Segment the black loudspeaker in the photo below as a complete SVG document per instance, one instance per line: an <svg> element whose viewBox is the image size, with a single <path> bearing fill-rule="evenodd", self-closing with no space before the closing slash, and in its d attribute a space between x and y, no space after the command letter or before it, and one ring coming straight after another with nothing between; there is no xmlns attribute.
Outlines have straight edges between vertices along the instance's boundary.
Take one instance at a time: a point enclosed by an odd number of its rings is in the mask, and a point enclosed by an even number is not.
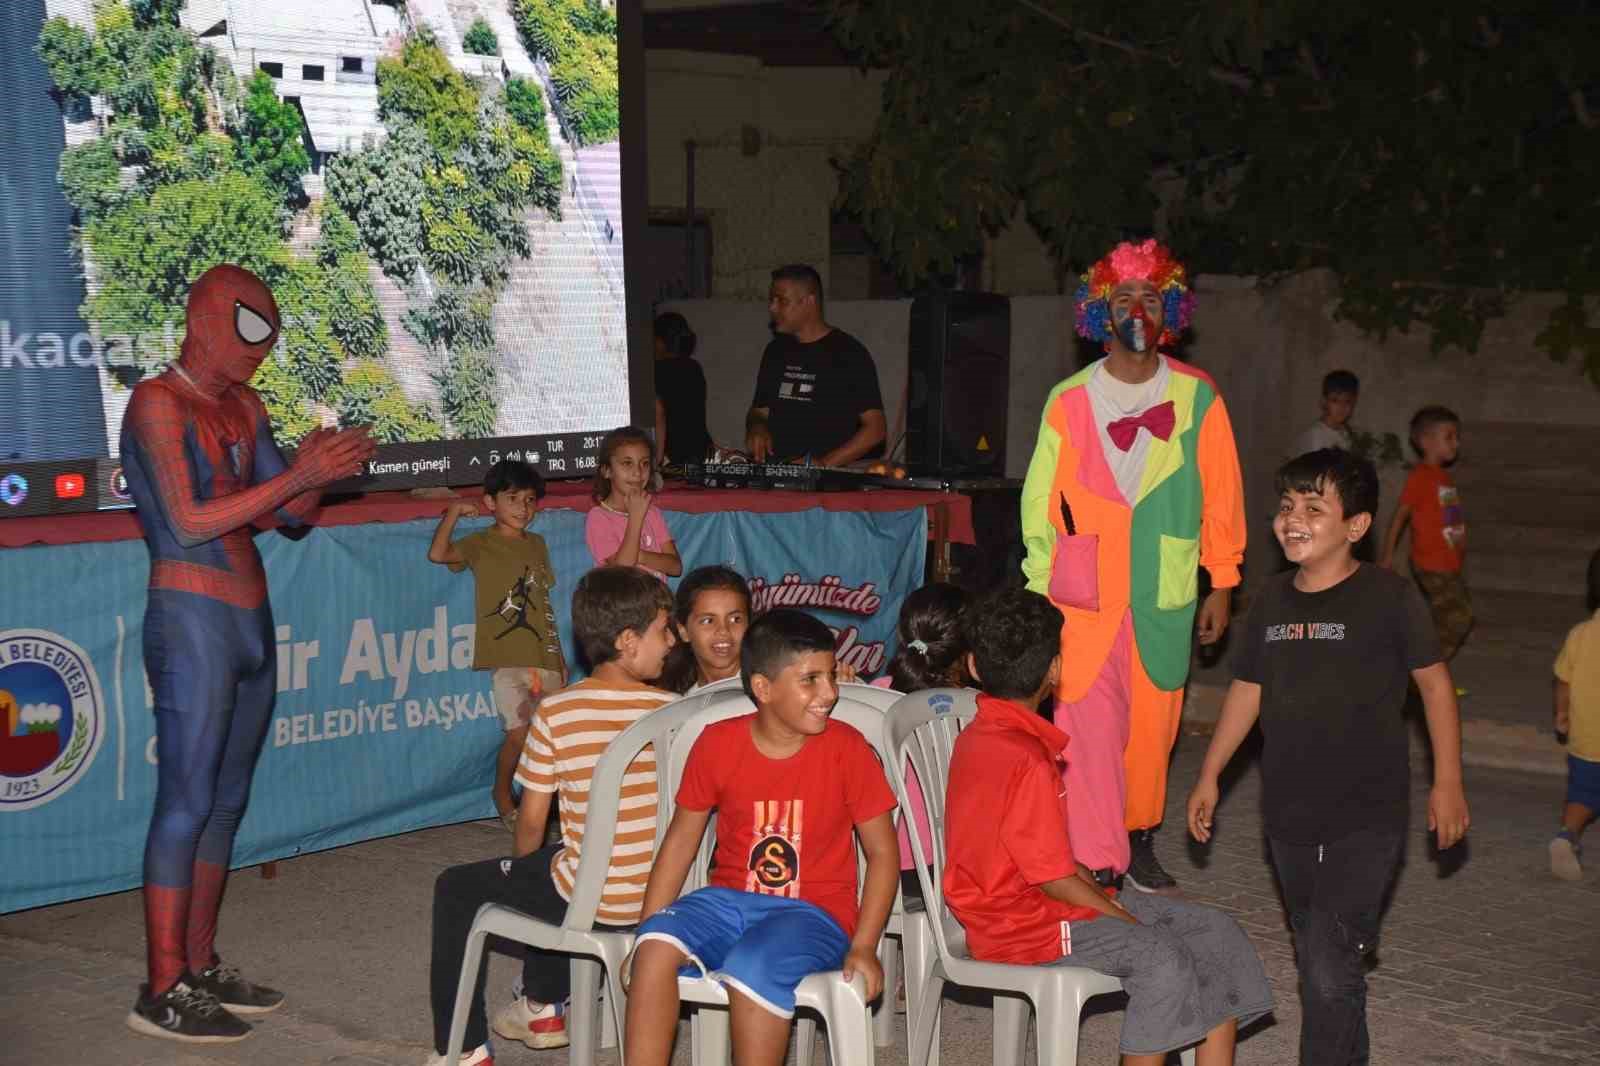
<svg viewBox="0 0 1600 1066"><path fill-rule="evenodd" d="M961 291L941 291L916 296L910 314L906 432L906 467L912 476L1004 476L1009 385L1010 299L1001 295Z"/></svg>

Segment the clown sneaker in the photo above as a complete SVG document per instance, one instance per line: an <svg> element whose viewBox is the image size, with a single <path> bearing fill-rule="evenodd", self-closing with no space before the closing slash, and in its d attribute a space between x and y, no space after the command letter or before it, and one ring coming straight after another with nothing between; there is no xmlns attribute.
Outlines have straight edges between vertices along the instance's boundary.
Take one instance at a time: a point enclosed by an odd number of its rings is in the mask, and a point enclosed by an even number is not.
<svg viewBox="0 0 1600 1066"><path fill-rule="evenodd" d="M494 1017L492 1027L496 1034L507 1039L519 1041L533 1049L547 1049L566 1047L569 1042L565 1026L566 1003L550 1004L534 1004L525 997L518 996Z"/></svg>

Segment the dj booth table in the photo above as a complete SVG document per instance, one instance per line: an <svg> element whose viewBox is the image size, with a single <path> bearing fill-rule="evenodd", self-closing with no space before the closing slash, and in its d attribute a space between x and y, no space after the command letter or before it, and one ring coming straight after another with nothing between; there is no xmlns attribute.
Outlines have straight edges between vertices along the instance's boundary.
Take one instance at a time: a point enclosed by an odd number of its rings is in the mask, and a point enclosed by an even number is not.
<svg viewBox="0 0 1600 1066"><path fill-rule="evenodd" d="M427 543L447 499L388 492L329 504L310 530L259 535L276 625L279 691L234 857L243 866L428 826L493 816L488 785L502 730L486 674L470 670L476 623L472 580L425 561ZM148 559L132 512L104 513L0 520L0 680L0 702L22 712L0 721L0 869L0 913L136 886L156 778L153 715L140 652ZM813 610L837 632L839 655L871 676L889 657L901 600L924 581L928 546L943 560L949 545L974 541L971 502L956 493L893 489L822 493L711 489L670 483L657 497L687 568L714 562L730 564L750 578L757 607L791 605ZM532 528L546 539L559 581L552 597L571 663L570 595L577 578L592 565L582 538L588 485L553 482ZM487 526L479 517L461 522L463 534Z"/></svg>

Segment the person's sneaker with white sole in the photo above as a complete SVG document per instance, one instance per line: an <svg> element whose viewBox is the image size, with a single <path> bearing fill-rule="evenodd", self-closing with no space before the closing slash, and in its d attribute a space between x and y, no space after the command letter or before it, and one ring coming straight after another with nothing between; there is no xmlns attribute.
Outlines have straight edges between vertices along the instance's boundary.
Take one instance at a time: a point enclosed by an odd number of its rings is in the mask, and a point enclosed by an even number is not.
<svg viewBox="0 0 1600 1066"><path fill-rule="evenodd" d="M518 996L496 1014L492 1022L492 1029L498 1035L510 1040L516 1040L533 1049L549 1049L565 1047L569 1044L565 1023L566 1003L532 1005L526 997Z"/></svg>
<svg viewBox="0 0 1600 1066"><path fill-rule="evenodd" d="M185 1043L223 1043L239 1041L250 1035L252 1027L225 1009L214 995L198 986L192 974L184 974L170 989L158 996L149 996L148 985L141 985L139 997L124 1021L129 1028L142 1034Z"/></svg>
<svg viewBox="0 0 1600 1066"><path fill-rule="evenodd" d="M246 980L236 967L218 960L195 975L195 985L216 997L225 1009L235 1014L242 1015L263 1014L274 1010L283 1004L284 994L278 990Z"/></svg>
<svg viewBox="0 0 1600 1066"><path fill-rule="evenodd" d="M460 1066L493 1066L494 1062L491 1049L486 1043L471 1051L463 1051L458 1061ZM446 1058L443 1054L431 1053L424 1061L423 1066L445 1066Z"/></svg>
<svg viewBox="0 0 1600 1066"><path fill-rule="evenodd" d="M1577 881L1582 879L1581 848L1563 833L1552 839L1549 845L1551 873L1560 880Z"/></svg>

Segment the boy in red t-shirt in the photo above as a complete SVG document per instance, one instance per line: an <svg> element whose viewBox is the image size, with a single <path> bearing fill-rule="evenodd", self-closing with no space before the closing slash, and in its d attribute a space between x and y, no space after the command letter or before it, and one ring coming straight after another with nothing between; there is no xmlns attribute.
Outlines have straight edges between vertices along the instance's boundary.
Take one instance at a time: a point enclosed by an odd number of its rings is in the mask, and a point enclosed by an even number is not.
<svg viewBox="0 0 1600 1066"><path fill-rule="evenodd" d="M1410 424L1410 440L1421 460L1411 469L1387 532L1379 562L1382 567L1391 567L1401 531L1409 521L1411 528L1410 560L1413 576L1429 604L1445 661L1449 661L1463 644L1473 623L1470 598L1462 572L1465 544L1465 526L1458 489L1447 467L1455 462L1459 450L1460 422L1455 412L1440 406L1427 406L1415 413Z"/></svg>
<svg viewBox="0 0 1600 1066"><path fill-rule="evenodd" d="M976 717L955 740L948 779L947 861L943 884L945 902L966 930L969 950L980 961L1083 967L1121 978L1129 997L1121 1038L1124 1066L1160 1066L1169 1051L1199 1044L1197 1066L1231 1065L1237 1028L1272 1010L1271 991L1258 956L1238 923L1217 909L1166 896L1135 892L1119 897L1115 883L1103 884L1073 858L1060 765L1069 738L1036 711L1039 701L1056 687L1060 666L1062 613L1043 596L1018 588L998 594L967 612L968 667L982 688Z"/></svg>
<svg viewBox="0 0 1600 1066"><path fill-rule="evenodd" d="M839 969L866 977L868 1001L880 995L884 978L875 950L894 899L900 861L891 814L896 804L874 750L856 730L829 717L837 696L833 633L805 612L775 609L751 623L741 647L742 684L758 710L705 728L689 753L672 818L649 877L631 969L625 1042L631 1066L667 1066L678 1021L677 975L708 976L728 987L734 1060L742 1066L779 1066L786 1052L798 983L810 973ZM713 809L718 816L712 885L678 898ZM853 828L866 856L866 882L858 905Z"/></svg>

